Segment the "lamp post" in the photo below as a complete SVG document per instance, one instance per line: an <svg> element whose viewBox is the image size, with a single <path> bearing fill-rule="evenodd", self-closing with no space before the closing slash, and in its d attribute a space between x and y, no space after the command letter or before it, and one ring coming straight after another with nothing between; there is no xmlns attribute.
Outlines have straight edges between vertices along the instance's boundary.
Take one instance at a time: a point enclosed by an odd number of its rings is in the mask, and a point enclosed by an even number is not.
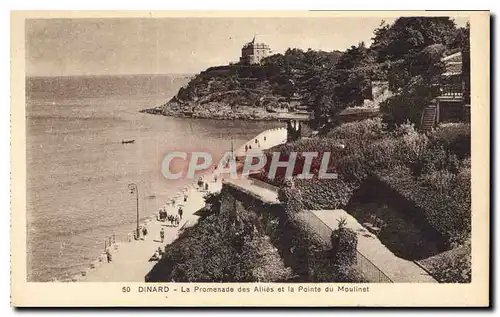
<svg viewBox="0 0 500 317"><path fill-rule="evenodd" d="M138 192L138 188L136 184L135 183L131 183L128 185L128 189L129 189L131 194L136 194L136 203L137 219L136 236L138 240L139 238L139 207Z"/></svg>

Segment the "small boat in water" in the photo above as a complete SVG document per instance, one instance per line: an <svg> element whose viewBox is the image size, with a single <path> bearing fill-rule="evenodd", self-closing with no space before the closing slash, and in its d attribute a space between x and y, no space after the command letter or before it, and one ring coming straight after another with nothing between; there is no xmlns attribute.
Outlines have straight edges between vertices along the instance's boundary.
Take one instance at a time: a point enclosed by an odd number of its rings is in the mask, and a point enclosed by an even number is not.
<svg viewBox="0 0 500 317"><path fill-rule="evenodd" d="M122 140L122 144L136 143L135 142L135 140Z"/></svg>

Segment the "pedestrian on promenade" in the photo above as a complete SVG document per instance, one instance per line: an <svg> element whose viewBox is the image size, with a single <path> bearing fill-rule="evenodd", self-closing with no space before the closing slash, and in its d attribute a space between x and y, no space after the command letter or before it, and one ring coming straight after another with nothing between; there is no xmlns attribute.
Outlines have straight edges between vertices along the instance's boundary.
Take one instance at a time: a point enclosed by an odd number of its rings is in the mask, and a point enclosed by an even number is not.
<svg viewBox="0 0 500 317"><path fill-rule="evenodd" d="M245 152L249 151L248 150L248 145L245 145Z"/></svg>
<svg viewBox="0 0 500 317"><path fill-rule="evenodd" d="M144 238L145 238L148 233L147 227L145 225L142 230L142 231Z"/></svg>
<svg viewBox="0 0 500 317"><path fill-rule="evenodd" d="M112 256L108 248L106 251L107 262L109 263L112 262Z"/></svg>
<svg viewBox="0 0 500 317"><path fill-rule="evenodd" d="M164 253L164 251L160 248L162 247L158 247L157 251L159 255L160 260L161 259Z"/></svg>
<svg viewBox="0 0 500 317"><path fill-rule="evenodd" d="M161 228L160 235L161 243L165 242L164 241L164 237L165 233L164 232L164 228Z"/></svg>
<svg viewBox="0 0 500 317"><path fill-rule="evenodd" d="M216 184L217 180L217 175L214 175L214 181Z"/></svg>
<svg viewBox="0 0 500 317"><path fill-rule="evenodd" d="M179 215L176 215L175 218L175 223L176 227L178 227L180 222L180 220Z"/></svg>
<svg viewBox="0 0 500 317"><path fill-rule="evenodd" d="M187 202L188 196L186 195L184 195L184 202Z"/></svg>
<svg viewBox="0 0 500 317"><path fill-rule="evenodd" d="M266 140L266 136L264 136L264 143Z"/></svg>
<svg viewBox="0 0 500 317"><path fill-rule="evenodd" d="M183 211L182 207L179 207L178 212L178 214L181 220L182 220L183 212Z"/></svg>
<svg viewBox="0 0 500 317"><path fill-rule="evenodd" d="M258 139L256 137L255 142L256 145L258 143Z"/></svg>
<svg viewBox="0 0 500 317"><path fill-rule="evenodd" d="M205 190L208 191L209 187L208 183L205 183Z"/></svg>

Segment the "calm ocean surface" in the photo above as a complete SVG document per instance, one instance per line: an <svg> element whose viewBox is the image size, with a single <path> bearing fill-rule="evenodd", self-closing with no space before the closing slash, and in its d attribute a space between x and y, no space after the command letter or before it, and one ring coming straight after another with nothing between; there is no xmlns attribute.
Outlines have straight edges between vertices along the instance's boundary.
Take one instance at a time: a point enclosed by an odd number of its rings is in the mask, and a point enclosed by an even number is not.
<svg viewBox="0 0 500 317"><path fill-rule="evenodd" d="M66 280L85 269L103 251L105 238L113 234L119 239L124 239L127 233L134 229L136 224L135 197L128 192L127 185L134 181L139 187L141 218L146 218L154 213L161 204L187 184L186 180L168 181L161 175L161 163L165 154L171 151L210 151L216 159L230 149L230 135L234 138L235 148L263 130L279 126L277 122L220 121L176 118L139 113L139 110L159 105L174 95L181 86L187 83L188 78L165 76L142 76L119 76L28 78L26 110L27 122L27 153L28 281L39 281ZM135 144L121 144L123 139L136 139Z"/></svg>

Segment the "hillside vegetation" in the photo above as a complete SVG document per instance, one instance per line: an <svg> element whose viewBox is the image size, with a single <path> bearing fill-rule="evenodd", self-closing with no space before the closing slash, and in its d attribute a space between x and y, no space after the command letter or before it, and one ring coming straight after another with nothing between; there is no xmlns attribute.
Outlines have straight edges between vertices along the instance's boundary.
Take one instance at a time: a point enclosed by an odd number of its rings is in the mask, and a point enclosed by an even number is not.
<svg viewBox="0 0 500 317"><path fill-rule="evenodd" d="M417 124L423 108L439 93L436 87L444 66L440 61L441 57L461 50L467 55L469 44L469 27L457 28L453 20L446 17L402 17L390 25L384 22L374 31L373 42L368 48L362 41L343 52L335 51L329 52L291 48L280 54L275 54L264 59L260 65L226 65L209 68L197 75L170 100L163 105L148 112L170 115L222 119L242 119L257 120L276 119L287 107L292 112L297 109L311 111L314 115L313 123L319 126L331 122L343 109L362 107L366 99L375 99L380 106L385 120L391 126L409 121ZM379 100L372 89L374 81L386 83L392 93ZM468 73L468 66L463 70Z"/></svg>

